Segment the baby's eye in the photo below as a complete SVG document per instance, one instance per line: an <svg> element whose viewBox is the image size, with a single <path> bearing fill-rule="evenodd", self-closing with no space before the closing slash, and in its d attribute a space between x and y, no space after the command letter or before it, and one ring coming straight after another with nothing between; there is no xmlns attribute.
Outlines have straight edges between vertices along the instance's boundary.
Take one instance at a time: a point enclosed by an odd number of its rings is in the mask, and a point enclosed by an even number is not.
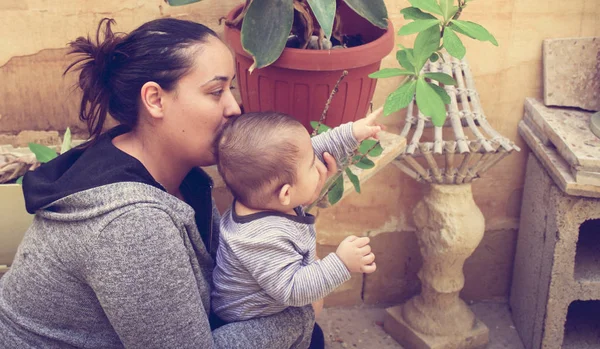
<svg viewBox="0 0 600 349"><path fill-rule="evenodd" d="M223 91L222 89L220 90L209 93L214 96L219 97L222 95Z"/></svg>

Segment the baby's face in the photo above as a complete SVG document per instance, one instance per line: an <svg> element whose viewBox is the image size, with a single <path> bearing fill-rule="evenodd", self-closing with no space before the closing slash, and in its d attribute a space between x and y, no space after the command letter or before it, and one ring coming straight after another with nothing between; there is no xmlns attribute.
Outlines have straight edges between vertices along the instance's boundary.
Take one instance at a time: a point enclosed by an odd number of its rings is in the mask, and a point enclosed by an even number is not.
<svg viewBox="0 0 600 349"><path fill-rule="evenodd" d="M293 206L308 205L318 199L320 193L326 180L327 174L327 170L325 166L315 155L311 141L310 136L306 130L302 128L302 131L297 131L300 133L295 137L299 151L299 160L297 164L297 181L293 187L293 193L291 198Z"/></svg>

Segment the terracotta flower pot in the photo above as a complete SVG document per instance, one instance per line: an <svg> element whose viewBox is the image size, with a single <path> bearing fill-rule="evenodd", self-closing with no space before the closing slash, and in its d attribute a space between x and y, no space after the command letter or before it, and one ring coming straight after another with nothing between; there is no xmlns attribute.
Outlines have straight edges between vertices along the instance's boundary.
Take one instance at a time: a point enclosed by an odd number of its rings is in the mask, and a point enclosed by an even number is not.
<svg viewBox="0 0 600 349"><path fill-rule="evenodd" d="M268 67L256 69L250 74L247 69L253 64L252 56L242 49L240 30L225 27L225 41L235 50L238 85L242 98L242 104L245 112L266 111L280 111L291 115L300 120L311 131L310 121L318 121L331 91L344 70L348 72L330 106L325 123L332 127L364 117L368 110L376 85L377 80L369 78L369 74L378 70L382 59L394 49L394 31L390 21L387 30L380 29L358 15L348 8L340 8L346 34L360 33L367 44L347 49L313 50L286 48L278 60ZM228 14L227 19L232 20L242 9L244 5L239 5Z"/></svg>

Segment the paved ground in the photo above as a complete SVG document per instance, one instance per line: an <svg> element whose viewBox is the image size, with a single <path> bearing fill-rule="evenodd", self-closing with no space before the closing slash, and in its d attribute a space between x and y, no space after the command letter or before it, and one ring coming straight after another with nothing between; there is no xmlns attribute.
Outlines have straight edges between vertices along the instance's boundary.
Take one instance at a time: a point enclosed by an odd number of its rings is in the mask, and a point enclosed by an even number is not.
<svg viewBox="0 0 600 349"><path fill-rule="evenodd" d="M327 349L349 348L354 349L404 349L382 329L385 309L363 306L348 308L325 308L318 321L325 333ZM512 322L507 304L491 303L479 303L471 306L477 317L485 323L490 329L490 343L487 349L524 349Z"/></svg>

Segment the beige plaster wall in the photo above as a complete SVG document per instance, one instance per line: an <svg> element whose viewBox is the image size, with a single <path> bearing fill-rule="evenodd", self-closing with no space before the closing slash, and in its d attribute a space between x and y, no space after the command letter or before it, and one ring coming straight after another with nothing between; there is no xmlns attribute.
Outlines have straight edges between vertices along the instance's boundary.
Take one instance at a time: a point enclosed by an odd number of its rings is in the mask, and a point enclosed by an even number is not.
<svg viewBox="0 0 600 349"><path fill-rule="evenodd" d="M522 116L523 99L528 96L542 97L541 41L545 38L584 36L600 36L600 3L596 0L479 0L471 2L463 18L480 23L494 33L501 47L466 39L467 53L486 115L496 129L522 147L523 151L504 160L474 186L475 199L486 217L487 230L481 245L465 266L466 285L462 295L468 299L507 299L516 238L527 149L517 133L517 124ZM129 31L145 21L162 16L175 16L199 21L219 31L218 19L241 0L209 0L183 7L170 7L162 0L64 0L51 2L46 0L25 0L17 2L0 2L0 110L0 141L9 142L12 136L23 130L64 130L67 126L83 132L77 120L78 93L72 91L73 76L61 77L68 61L65 57L67 41L94 31L99 20L104 17L116 18L118 31ZM398 303L418 291L419 284L416 273L421 263L411 215L412 209L422 194L422 188L394 167L389 166L363 185L363 195L352 194L336 207L318 212L319 252L324 254L335 250L336 244L349 234L368 235L372 237L379 268L376 273L365 277L358 275L327 299L327 305L367 303ZM385 0L396 30L404 23L399 11L408 4L408 0ZM389 79L379 81L374 100L376 105L382 104L389 92L396 88L399 80ZM402 127L403 113L398 113L382 120L393 131ZM384 59L383 67L397 66L393 54ZM219 193L221 207L227 206L227 194ZM411 45L411 37L398 38L396 42Z"/></svg>

